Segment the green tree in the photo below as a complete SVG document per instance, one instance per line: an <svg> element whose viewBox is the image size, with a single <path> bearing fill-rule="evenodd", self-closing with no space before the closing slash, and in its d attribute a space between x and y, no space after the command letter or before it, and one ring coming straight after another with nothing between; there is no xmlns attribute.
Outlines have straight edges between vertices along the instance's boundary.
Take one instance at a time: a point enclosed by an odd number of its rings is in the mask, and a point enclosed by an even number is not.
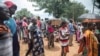
<svg viewBox="0 0 100 56"><path fill-rule="evenodd" d="M45 12L48 12L49 14L53 14L53 16L57 18L61 17L61 15L66 11L63 11L67 8L69 0L29 0L29 1L33 2L32 1L36 2L40 9L39 10L45 9Z"/></svg>
<svg viewBox="0 0 100 56"><path fill-rule="evenodd" d="M76 2L72 2L68 5L70 6L65 10L66 12L62 15L63 17L72 18L76 20L78 20L78 17L83 14L86 13L88 13L88 10L85 10L85 6L83 4Z"/></svg>
<svg viewBox="0 0 100 56"><path fill-rule="evenodd" d="M32 13L25 8L21 9L20 11L16 11L18 12L14 15L18 18L19 18L23 16L30 17L34 16L33 15Z"/></svg>
<svg viewBox="0 0 100 56"><path fill-rule="evenodd" d="M95 0L95 6L99 8L100 10L100 0Z"/></svg>
<svg viewBox="0 0 100 56"><path fill-rule="evenodd" d="M48 12L49 14L53 14L54 17L58 18L62 17L73 18L77 20L77 17L84 13L87 13L88 11L89 10L85 10L85 6L83 4L76 2L72 2L68 0L28 0L32 2L33 2L33 1L37 3L37 4L40 9L39 10L45 9L45 12Z"/></svg>

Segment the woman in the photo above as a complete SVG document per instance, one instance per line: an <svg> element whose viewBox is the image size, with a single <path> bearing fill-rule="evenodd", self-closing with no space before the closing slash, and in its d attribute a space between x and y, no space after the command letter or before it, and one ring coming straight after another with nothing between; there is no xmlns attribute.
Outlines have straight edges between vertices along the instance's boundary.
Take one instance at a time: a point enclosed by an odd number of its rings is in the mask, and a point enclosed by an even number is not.
<svg viewBox="0 0 100 56"><path fill-rule="evenodd" d="M53 47L54 47L54 37L53 32L54 34L54 29L51 24L51 21L49 21L48 24L48 29L47 27L48 33L48 48Z"/></svg>
<svg viewBox="0 0 100 56"><path fill-rule="evenodd" d="M83 34L82 32L83 28L82 24L80 22L77 27L77 33L76 31L77 35L76 33L77 42L79 43L80 40Z"/></svg>
<svg viewBox="0 0 100 56"><path fill-rule="evenodd" d="M20 47L18 39L17 30L17 26L15 21L13 17L12 19L12 15L14 15L16 10L17 10L17 5L10 1L5 1L4 4L8 7L10 15L10 19L4 22L7 22L5 23L9 28L10 29L12 34L14 35L12 36L13 42L13 56L19 56L20 54L19 55L20 51L19 53L20 49Z"/></svg>
<svg viewBox="0 0 100 56"><path fill-rule="evenodd" d="M0 56L13 56L12 43L12 36L10 30L6 25L5 23L4 25L4 21L9 19L10 16L9 11L10 10L6 7L7 6L1 3L0 4Z"/></svg>
<svg viewBox="0 0 100 56"><path fill-rule="evenodd" d="M67 24L64 20L64 22L62 22L61 26L59 32L60 30L60 40L62 49L61 54L61 56L66 56L67 52L69 52L69 46L68 48L69 42L69 30L67 26Z"/></svg>
<svg viewBox="0 0 100 56"><path fill-rule="evenodd" d="M23 29L23 38L25 43L27 42L28 36L28 32L27 34L28 28L27 30L28 26L26 18L25 20L24 18L22 23Z"/></svg>
<svg viewBox="0 0 100 56"><path fill-rule="evenodd" d="M88 28L85 30L83 40L85 41L81 42L80 47L78 53L79 53L83 52L83 56L98 56L98 41L93 31L94 29L94 28L93 24L88 25Z"/></svg>
<svg viewBox="0 0 100 56"><path fill-rule="evenodd" d="M32 56L44 56L44 48L43 50L44 47L42 37L40 36L40 32L36 24L37 24L35 19L32 19L32 24L29 25L28 28L30 34L30 38L29 49L26 54L26 56L29 56L27 55L31 52L29 51L32 51Z"/></svg>

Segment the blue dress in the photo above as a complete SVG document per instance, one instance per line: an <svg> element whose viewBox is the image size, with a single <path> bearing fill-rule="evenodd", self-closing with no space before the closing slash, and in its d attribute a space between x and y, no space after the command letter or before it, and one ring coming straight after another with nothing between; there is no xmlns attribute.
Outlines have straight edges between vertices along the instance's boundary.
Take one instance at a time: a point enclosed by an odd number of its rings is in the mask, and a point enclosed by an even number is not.
<svg viewBox="0 0 100 56"><path fill-rule="evenodd" d="M10 20L4 21L4 22L9 28L10 29L13 36L13 56L19 56L19 47L20 49L19 45L17 32L17 26L15 20L12 18L8 19Z"/></svg>
<svg viewBox="0 0 100 56"><path fill-rule="evenodd" d="M12 34L14 35L15 31L16 33L16 28L17 26L15 20L13 18L10 18L10 19L3 22L10 28Z"/></svg>

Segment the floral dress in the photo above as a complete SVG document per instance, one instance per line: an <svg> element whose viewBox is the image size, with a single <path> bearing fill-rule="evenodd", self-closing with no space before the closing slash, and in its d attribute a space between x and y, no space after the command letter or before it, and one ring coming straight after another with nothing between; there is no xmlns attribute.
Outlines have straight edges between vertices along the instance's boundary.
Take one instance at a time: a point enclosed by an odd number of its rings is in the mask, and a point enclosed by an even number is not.
<svg viewBox="0 0 100 56"><path fill-rule="evenodd" d="M37 26L33 25L30 27L30 31L32 42L32 56L43 56L44 52L44 49L43 40L41 36L41 33Z"/></svg>

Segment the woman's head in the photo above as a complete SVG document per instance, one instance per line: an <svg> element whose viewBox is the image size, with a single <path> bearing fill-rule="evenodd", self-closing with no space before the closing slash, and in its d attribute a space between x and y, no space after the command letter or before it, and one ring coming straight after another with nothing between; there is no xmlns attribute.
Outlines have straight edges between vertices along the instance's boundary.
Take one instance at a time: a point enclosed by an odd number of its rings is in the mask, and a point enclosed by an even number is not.
<svg viewBox="0 0 100 56"><path fill-rule="evenodd" d="M1 3L0 4L0 20L8 20L10 16L9 11L9 10L5 4Z"/></svg>
<svg viewBox="0 0 100 56"><path fill-rule="evenodd" d="M67 22L66 21L62 21L61 26L62 27L66 27L67 26Z"/></svg>
<svg viewBox="0 0 100 56"><path fill-rule="evenodd" d="M37 24L36 19L34 18L30 20L32 21L31 22L35 25Z"/></svg>
<svg viewBox="0 0 100 56"><path fill-rule="evenodd" d="M48 21L48 25L51 25L51 21Z"/></svg>
<svg viewBox="0 0 100 56"><path fill-rule="evenodd" d="M95 25L92 23L91 22L88 26L89 31L90 30L94 30L95 29Z"/></svg>
<svg viewBox="0 0 100 56"><path fill-rule="evenodd" d="M12 2L11 1L8 1L4 2L5 6L6 4L9 9L11 17L15 12L17 10L17 6Z"/></svg>
<svg viewBox="0 0 100 56"><path fill-rule="evenodd" d="M37 19L40 20L40 17L38 15Z"/></svg>

